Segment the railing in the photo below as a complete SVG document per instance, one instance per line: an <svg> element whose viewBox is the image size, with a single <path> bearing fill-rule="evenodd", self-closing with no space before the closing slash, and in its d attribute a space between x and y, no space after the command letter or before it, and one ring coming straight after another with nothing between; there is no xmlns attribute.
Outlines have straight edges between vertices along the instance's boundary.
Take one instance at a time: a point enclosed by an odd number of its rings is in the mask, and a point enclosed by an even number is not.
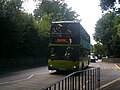
<svg viewBox="0 0 120 90"><path fill-rule="evenodd" d="M100 68L93 68L89 69L81 71L74 72L67 76L55 83L49 86L45 89L43 90L99 90L100 88Z"/></svg>

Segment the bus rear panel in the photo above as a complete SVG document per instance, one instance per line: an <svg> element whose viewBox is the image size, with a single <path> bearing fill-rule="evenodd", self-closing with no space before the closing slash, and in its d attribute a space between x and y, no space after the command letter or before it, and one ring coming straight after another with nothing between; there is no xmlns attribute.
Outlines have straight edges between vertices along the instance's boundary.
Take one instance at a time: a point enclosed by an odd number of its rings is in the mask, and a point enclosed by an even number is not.
<svg viewBox="0 0 120 90"><path fill-rule="evenodd" d="M50 70L55 70L60 71L58 70L70 71L74 71L82 69L88 66L89 64L88 56L90 48L90 37L84 29L78 22L70 21L56 21L58 22L53 22L51 26L50 39L49 46L49 51L48 68Z"/></svg>

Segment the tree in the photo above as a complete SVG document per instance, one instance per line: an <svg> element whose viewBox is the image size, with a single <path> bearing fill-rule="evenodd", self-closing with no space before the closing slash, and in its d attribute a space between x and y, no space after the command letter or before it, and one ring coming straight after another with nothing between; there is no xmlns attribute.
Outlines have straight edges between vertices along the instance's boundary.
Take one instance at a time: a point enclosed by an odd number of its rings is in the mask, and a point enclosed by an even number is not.
<svg viewBox="0 0 120 90"><path fill-rule="evenodd" d="M75 13L77 12L71 10L71 8L68 8L66 3L63 2L65 1L59 0L43 0L39 3L38 7L34 12L35 17L38 19L39 19L45 14L49 15L51 21L62 20L76 20L78 16L79 15Z"/></svg>
<svg viewBox="0 0 120 90"><path fill-rule="evenodd" d="M120 8L115 5L120 3L120 0L100 0L100 5L102 10L105 11L110 10L110 9L119 13L120 12Z"/></svg>
<svg viewBox="0 0 120 90"><path fill-rule="evenodd" d="M94 39L98 42L105 44L107 42L105 41L109 41L112 37L110 36L113 34L114 30L114 20L116 15L114 14L116 13L106 13L106 14L102 16L102 18L98 20L96 25L95 30Z"/></svg>
<svg viewBox="0 0 120 90"><path fill-rule="evenodd" d="M116 1L117 0L100 0L101 4L100 2L100 5L102 9L103 10L107 10L113 8L114 4Z"/></svg>
<svg viewBox="0 0 120 90"><path fill-rule="evenodd" d="M106 56L106 53L103 45L99 43L98 43L94 45L93 48L94 50L93 51L95 55Z"/></svg>
<svg viewBox="0 0 120 90"><path fill-rule="evenodd" d="M118 52L119 48L118 50L119 47L120 49L119 44L120 46L119 39L120 38L118 34L119 34L119 29L118 31L119 27L120 19L119 15L118 15L114 12L110 12L112 13L106 13L106 14L102 16L102 18L98 20L96 25L95 30L94 38L97 42L102 43L105 48L106 51L109 56L118 57L120 56L120 53Z"/></svg>
<svg viewBox="0 0 120 90"><path fill-rule="evenodd" d="M42 42L41 37L43 37L39 35L39 28L37 26L37 22L33 16L23 12L22 10L21 12L22 6L22 1L20 0L3 0L0 4L2 4L1 9L1 13L3 13L0 17L0 35L0 48L1 52L0 53L0 57L12 57L31 56L40 55L41 50L40 47L40 42Z"/></svg>
<svg viewBox="0 0 120 90"><path fill-rule="evenodd" d="M18 34L16 30L17 29L15 24L17 23L15 21L14 23L15 17L15 16L20 14L21 4L22 4L20 0L2 0L0 3L1 4L2 4L0 8L1 13L0 14L1 14L0 17L0 24L1 22L0 26L1 30L0 28L0 44L1 42L0 47L1 53L0 51L0 56L5 56L3 55L7 56L14 55L12 54L16 52L13 52L19 50L15 48L19 45L16 45L17 42L15 42L17 39Z"/></svg>

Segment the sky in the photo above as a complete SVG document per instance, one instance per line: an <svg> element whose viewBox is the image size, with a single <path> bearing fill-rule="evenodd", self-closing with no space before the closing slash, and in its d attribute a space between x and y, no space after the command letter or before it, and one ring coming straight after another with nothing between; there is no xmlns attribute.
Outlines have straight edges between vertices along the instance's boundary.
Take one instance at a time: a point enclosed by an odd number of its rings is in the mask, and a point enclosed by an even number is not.
<svg viewBox="0 0 120 90"><path fill-rule="evenodd" d="M77 14L81 15L77 18L83 20L80 22L81 24L88 33L90 35L91 39L91 44L93 45L97 43L93 40L93 35L95 32L95 25L97 21L98 21L101 16L102 12L99 6L100 0L65 0L68 5L68 7L72 7L72 11L73 9ZM23 7L24 5L26 11L30 13L33 13L33 11L36 7L35 2L31 0L27 0L28 2L23 4Z"/></svg>

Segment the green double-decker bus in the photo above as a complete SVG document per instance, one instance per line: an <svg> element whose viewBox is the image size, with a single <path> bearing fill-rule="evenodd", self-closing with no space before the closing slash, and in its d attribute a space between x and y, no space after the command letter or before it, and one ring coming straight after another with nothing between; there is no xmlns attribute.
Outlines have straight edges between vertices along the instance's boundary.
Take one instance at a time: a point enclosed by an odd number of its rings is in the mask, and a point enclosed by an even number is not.
<svg viewBox="0 0 120 90"><path fill-rule="evenodd" d="M49 50L48 67L49 70L66 71L74 71L83 69L89 65L89 61L88 56L90 52L90 37L83 27L82 27L80 23L76 21L54 21L56 22L52 22L51 26L50 35L49 46L48 44Z"/></svg>

